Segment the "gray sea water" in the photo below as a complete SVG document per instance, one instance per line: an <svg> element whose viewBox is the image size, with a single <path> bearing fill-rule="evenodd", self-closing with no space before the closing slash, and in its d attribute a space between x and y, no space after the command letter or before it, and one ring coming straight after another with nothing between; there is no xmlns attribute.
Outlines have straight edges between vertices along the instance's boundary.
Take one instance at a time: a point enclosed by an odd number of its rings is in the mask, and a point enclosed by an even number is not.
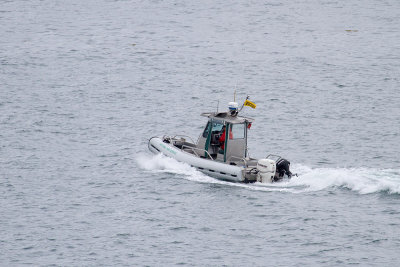
<svg viewBox="0 0 400 267"><path fill-rule="evenodd" d="M0 4L0 266L300 266L400 266L400 2L396 0L337 1L283 0L253 1L98 1L2 0ZM184 134L197 138L206 122L200 113L225 108L236 90L239 103L249 94L258 107L254 110L247 107L242 114L256 119L249 135L250 155L261 158L270 153L279 154L290 160L299 177L274 185L228 183L211 178L182 163L147 152L147 140L153 135Z"/></svg>

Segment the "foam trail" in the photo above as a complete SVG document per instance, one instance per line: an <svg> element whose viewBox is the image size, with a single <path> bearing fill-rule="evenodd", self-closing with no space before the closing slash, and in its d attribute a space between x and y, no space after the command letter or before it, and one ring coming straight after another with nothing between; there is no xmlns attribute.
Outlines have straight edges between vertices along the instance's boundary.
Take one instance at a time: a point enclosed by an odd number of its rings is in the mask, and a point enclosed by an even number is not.
<svg viewBox="0 0 400 267"><path fill-rule="evenodd" d="M390 194L400 194L400 170L388 169L378 170L380 169L364 168L320 168L312 169L306 166L298 165L294 165L293 168L294 172L298 172L299 176L292 179L289 184L294 185L302 186L306 187L305 191L318 191L326 189L331 189L339 187L346 188L361 194L365 194L381 192L386 192Z"/></svg>
<svg viewBox="0 0 400 267"><path fill-rule="evenodd" d="M326 190L334 190L337 188L346 188L361 194L384 192L391 194L400 194L400 170L390 169L385 169L381 170L377 169L361 168L312 168L295 163L292 167L294 173L298 173L300 177L297 177L277 183L269 184L256 183L252 184L234 183L219 180L206 175L200 172L186 163L179 162L173 159L160 154L152 156L146 155L139 155L136 160L140 168L156 173L169 173L181 175L185 179L205 183L212 183L240 187L252 190L261 191L274 191L296 193L312 192Z"/></svg>
<svg viewBox="0 0 400 267"><path fill-rule="evenodd" d="M144 155L140 155L136 158L137 164L138 162L139 167L148 171L156 172L160 173L170 173L174 174L183 175L187 179L202 182L213 182L217 181L217 180L202 173L196 170L196 169L185 163L179 162L174 159L165 156L161 154L159 154L152 156Z"/></svg>

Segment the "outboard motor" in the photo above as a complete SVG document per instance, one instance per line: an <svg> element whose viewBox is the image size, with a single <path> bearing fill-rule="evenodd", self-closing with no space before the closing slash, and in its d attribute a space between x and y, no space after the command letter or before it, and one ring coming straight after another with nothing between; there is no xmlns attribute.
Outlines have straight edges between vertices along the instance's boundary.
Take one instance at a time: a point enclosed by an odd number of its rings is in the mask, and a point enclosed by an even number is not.
<svg viewBox="0 0 400 267"><path fill-rule="evenodd" d="M289 177L287 178L291 178L292 174L289 169L290 167L290 163L288 160L281 158L276 163L276 167L278 179L279 179L283 178L285 174Z"/></svg>
<svg viewBox="0 0 400 267"><path fill-rule="evenodd" d="M274 160L270 159L260 159L259 161L258 159L257 168L258 172L257 177L257 181L264 183L270 183L274 181L275 174L276 170L276 164Z"/></svg>

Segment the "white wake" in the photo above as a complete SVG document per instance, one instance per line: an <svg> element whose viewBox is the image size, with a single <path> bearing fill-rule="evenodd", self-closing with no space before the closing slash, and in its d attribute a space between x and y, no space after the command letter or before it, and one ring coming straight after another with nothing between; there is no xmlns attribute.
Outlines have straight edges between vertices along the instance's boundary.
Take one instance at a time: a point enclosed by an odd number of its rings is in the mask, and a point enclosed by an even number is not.
<svg viewBox="0 0 400 267"><path fill-rule="evenodd" d="M219 180L206 175L200 172L187 164L179 162L173 159L160 154L152 156L144 154L138 156L136 159L139 167L144 170L155 173L167 173L179 175L185 179L203 183L209 183L222 184L246 188L251 190L264 191L277 191L295 193L313 192L324 190L334 190L338 188L345 188L356 192L360 194L367 194L381 192L385 192L389 194L400 194L400 170L394 169L351 168L312 168L299 164L295 164L291 166L291 171L298 174L300 176L277 183L271 184L253 183L255 184L233 183Z"/></svg>

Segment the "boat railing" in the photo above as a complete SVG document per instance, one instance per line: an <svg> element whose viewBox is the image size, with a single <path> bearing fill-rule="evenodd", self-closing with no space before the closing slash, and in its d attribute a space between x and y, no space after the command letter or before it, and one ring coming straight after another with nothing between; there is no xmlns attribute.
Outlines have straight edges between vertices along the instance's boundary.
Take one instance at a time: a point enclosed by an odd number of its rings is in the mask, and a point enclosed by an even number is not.
<svg viewBox="0 0 400 267"><path fill-rule="evenodd" d="M210 159L214 160L213 158L208 151L205 150L200 148L188 146L189 145L182 145L181 151L182 150L185 148L186 148L190 149L197 157L200 157L198 153L196 153L196 150L203 152L205 152L208 156Z"/></svg>
<svg viewBox="0 0 400 267"><path fill-rule="evenodd" d="M233 161L230 159L236 159L240 161L243 161L244 162L244 166L248 167L246 166L248 166L247 160L244 158L242 158L234 156L230 156L227 161Z"/></svg>
<svg viewBox="0 0 400 267"><path fill-rule="evenodd" d="M172 139L176 139L177 137L184 138L189 138L192 143L195 144L194 140L189 136L185 135L176 135L171 138Z"/></svg>
<svg viewBox="0 0 400 267"><path fill-rule="evenodd" d="M270 154L265 157L268 159L272 159L276 161L276 162L280 160L281 158L281 156L273 154Z"/></svg>

